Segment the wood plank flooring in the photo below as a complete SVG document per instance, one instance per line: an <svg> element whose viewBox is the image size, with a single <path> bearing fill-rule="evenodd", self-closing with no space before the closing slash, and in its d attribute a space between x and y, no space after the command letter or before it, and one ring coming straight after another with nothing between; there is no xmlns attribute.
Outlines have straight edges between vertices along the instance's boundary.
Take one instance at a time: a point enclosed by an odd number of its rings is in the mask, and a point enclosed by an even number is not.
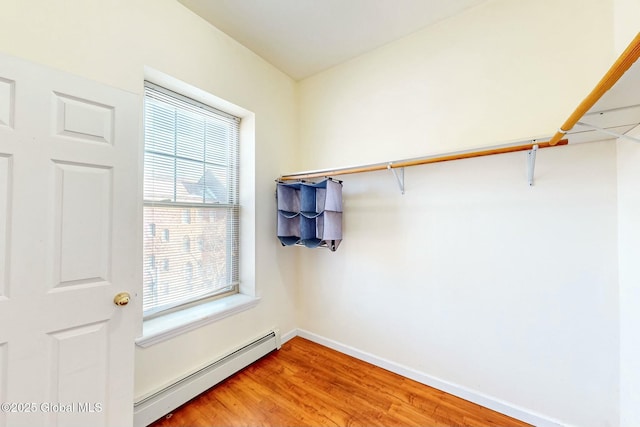
<svg viewBox="0 0 640 427"><path fill-rule="evenodd" d="M206 426L401 426L497 426L504 427L529 426L522 422L424 385L304 339L297 337L284 344L280 350L273 352L152 424L151 427Z"/></svg>

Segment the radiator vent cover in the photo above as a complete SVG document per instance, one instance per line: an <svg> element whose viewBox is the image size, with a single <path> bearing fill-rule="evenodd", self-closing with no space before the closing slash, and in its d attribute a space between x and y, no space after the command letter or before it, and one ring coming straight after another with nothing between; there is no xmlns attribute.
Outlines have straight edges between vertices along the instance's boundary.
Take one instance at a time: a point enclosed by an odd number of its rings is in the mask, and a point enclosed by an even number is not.
<svg viewBox="0 0 640 427"><path fill-rule="evenodd" d="M134 427L144 427L175 409L195 397L274 350L280 348L280 334L277 328L218 359L160 389L145 396L134 403Z"/></svg>

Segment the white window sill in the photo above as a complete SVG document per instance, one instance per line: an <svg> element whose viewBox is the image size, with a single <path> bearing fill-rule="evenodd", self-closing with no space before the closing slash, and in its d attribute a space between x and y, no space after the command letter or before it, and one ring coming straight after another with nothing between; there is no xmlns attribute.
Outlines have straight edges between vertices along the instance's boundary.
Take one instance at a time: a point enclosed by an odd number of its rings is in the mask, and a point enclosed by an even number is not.
<svg viewBox="0 0 640 427"><path fill-rule="evenodd" d="M136 340L136 344L141 347L145 348L180 335L184 333L213 322L249 309L256 306L261 298L240 294L236 294L230 296L153 318L143 322L143 335Z"/></svg>

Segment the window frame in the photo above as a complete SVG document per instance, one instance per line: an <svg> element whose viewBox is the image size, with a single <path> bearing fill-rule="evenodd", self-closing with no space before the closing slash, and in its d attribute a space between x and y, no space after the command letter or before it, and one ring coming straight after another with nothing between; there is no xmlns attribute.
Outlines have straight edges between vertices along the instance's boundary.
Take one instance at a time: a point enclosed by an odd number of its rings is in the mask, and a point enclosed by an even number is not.
<svg viewBox="0 0 640 427"><path fill-rule="evenodd" d="M255 235L256 228L255 219L256 212L255 197L255 143L256 137L255 116L253 112L190 84L182 81L150 67L145 67L144 80L159 86L240 118L239 187L239 228L239 279L238 292L227 295L220 295L165 311L146 318L140 317L139 331L136 345L143 348L159 343L195 329L255 307L262 300L257 294L255 274L256 263L255 252L256 248ZM144 144L141 137L140 151L141 159L139 174L141 184L143 181L143 160ZM142 187L140 190L140 215L142 218L143 202ZM142 259L142 235L140 235L140 259ZM142 298L138 298L138 304L142 314Z"/></svg>
<svg viewBox="0 0 640 427"><path fill-rule="evenodd" d="M159 158L173 164L173 174L172 191L174 200L168 201L148 200L143 196L144 216L146 217L148 209L152 214L155 208L165 209L165 214L173 209L189 211L189 219L193 213L216 212L226 212L227 229L231 229L226 235L224 261L226 274L230 276L224 286L207 292L193 292L190 296L188 291L179 296L187 297L174 301L170 301L153 306L142 313L145 319L160 315L167 312L207 301L238 292L239 286L238 254L239 226L239 191L238 186L239 164L239 131L241 119L230 114L149 81L144 81L144 103L145 107L144 128L144 158ZM224 203L207 201L203 183L202 200L198 202L179 200L176 191L178 184L178 164L185 161L202 167L203 174L211 168L220 168L220 159L227 178L224 195ZM231 134L225 134L222 158L215 154L215 160L207 159L206 144L206 133L207 125L203 124L202 145L202 156L190 154L190 158L186 158L179 152L189 148L179 143L180 129L192 129L178 127L178 117L182 116L185 120L192 115L203 121L209 119L223 124L223 129ZM146 133L148 127L147 102L155 102L176 110L171 136L171 151L167 152L150 143ZM148 256L154 259L155 253L144 252L145 264ZM146 183L147 164L145 160L143 169ZM156 125L161 127L167 123L162 121ZM168 259L175 262L175 254ZM159 296L154 292L153 296L156 300ZM145 227L145 236L149 232ZM145 287L147 274L145 270ZM143 291L143 308L145 295Z"/></svg>

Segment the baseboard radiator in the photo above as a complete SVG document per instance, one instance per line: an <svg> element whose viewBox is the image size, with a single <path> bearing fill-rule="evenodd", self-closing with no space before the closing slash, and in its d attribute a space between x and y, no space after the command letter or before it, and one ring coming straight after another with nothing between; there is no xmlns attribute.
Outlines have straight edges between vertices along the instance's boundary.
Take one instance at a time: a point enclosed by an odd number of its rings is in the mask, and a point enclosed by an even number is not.
<svg viewBox="0 0 640 427"><path fill-rule="evenodd" d="M279 330L275 330L239 348L169 385L145 397L134 403L134 427L144 427L156 420L242 369L248 366L273 350L280 348L280 335Z"/></svg>

